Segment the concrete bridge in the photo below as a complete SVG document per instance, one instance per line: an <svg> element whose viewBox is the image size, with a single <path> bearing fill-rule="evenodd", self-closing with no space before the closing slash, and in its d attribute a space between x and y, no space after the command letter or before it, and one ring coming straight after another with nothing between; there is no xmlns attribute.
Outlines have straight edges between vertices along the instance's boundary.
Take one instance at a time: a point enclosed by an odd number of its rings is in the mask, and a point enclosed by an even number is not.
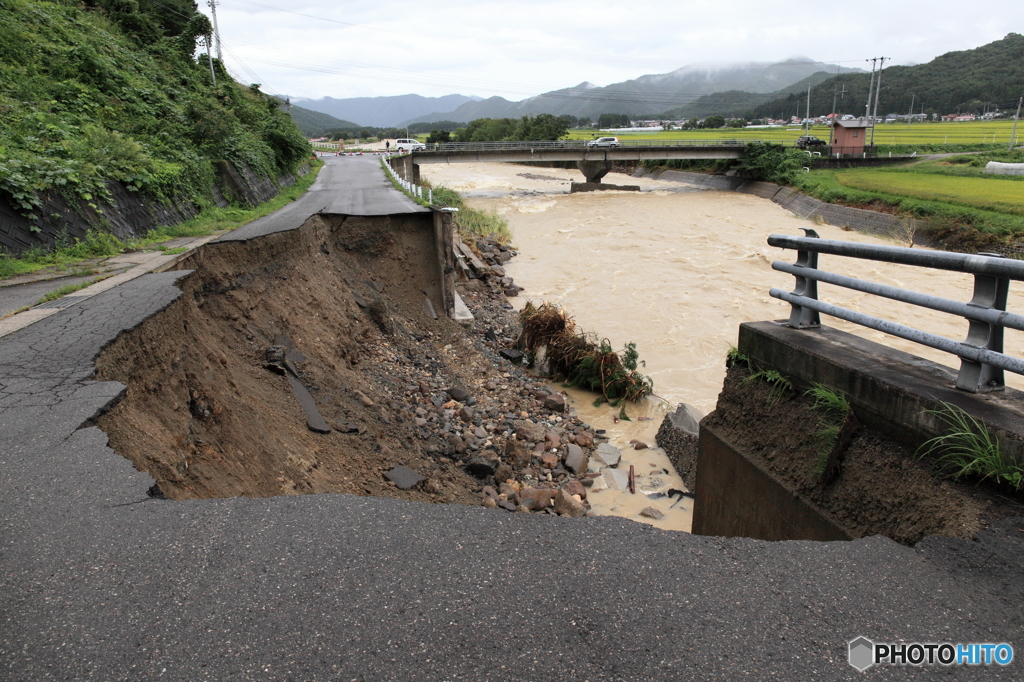
<svg viewBox="0 0 1024 682"><path fill-rule="evenodd" d="M614 162L681 159L733 159L741 157L746 141L732 140L686 140L661 143L630 142L611 147L590 146L589 141L527 141L435 144L393 159L392 165L405 179L418 183L420 164L435 164L494 162L526 162L575 161L588 182L598 182L609 172Z"/></svg>

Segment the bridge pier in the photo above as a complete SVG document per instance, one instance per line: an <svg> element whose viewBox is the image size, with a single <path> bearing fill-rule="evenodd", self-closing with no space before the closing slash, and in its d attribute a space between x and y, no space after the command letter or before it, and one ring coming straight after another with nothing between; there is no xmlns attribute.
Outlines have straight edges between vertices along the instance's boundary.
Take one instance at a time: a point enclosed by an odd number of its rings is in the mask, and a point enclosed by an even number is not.
<svg viewBox="0 0 1024 682"><path fill-rule="evenodd" d="M611 169L612 165L610 161L581 161L576 162L578 167L585 177L588 183L600 183L603 178Z"/></svg>
<svg viewBox="0 0 1024 682"><path fill-rule="evenodd" d="M413 156L409 154L392 160L392 167L401 178L411 183L419 184L420 178L420 165L413 162Z"/></svg>

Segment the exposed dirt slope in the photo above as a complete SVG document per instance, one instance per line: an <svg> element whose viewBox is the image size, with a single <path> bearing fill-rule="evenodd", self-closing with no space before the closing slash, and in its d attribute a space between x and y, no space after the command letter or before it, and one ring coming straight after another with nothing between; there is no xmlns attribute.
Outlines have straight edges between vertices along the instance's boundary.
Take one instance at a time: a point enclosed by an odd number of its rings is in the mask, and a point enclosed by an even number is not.
<svg viewBox="0 0 1024 682"><path fill-rule="evenodd" d="M905 544L912 544L929 535L969 537L975 534L991 511L992 502L975 492L939 479L904 446L884 438L863 426L843 451L839 475L826 485L820 485L814 471L822 449L817 433L821 427L823 415L812 408L812 401L797 390L778 391L770 384L758 379L748 380L749 370L738 364L730 369L715 410L702 423L713 427L801 495L828 513L855 537L880 533Z"/></svg>
<svg viewBox="0 0 1024 682"><path fill-rule="evenodd" d="M462 283L462 295L478 320L470 332L446 318L434 283L438 281L432 222L425 216L366 218L314 215L301 230L245 242L208 245L186 266L196 271L180 283L186 295L167 309L112 343L97 360L97 379L122 381L129 387L123 400L98 420L115 450L155 477L162 494L173 499L331 492L390 496L423 501L481 504L480 487L514 480L516 490L492 491L486 506L517 503L518 487L557 488L579 478L560 467L540 472L540 454L574 441L591 448L594 436L572 416L546 407L544 386L495 354L518 335L498 276ZM313 433L280 365L270 362L284 336L306 359L294 365L332 432ZM427 479L410 490L400 490L383 477L396 465L406 465Z"/></svg>

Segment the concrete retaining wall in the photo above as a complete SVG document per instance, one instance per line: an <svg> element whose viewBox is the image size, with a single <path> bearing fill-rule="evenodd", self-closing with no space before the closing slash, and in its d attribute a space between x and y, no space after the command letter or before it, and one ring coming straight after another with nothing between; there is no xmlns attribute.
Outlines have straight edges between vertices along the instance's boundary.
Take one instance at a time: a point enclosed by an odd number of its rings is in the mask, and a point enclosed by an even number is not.
<svg viewBox="0 0 1024 682"><path fill-rule="evenodd" d="M141 237L157 226L178 224L198 215L200 207L188 201L162 202L130 191L120 182L109 182L108 187L113 201L100 203L100 213L80 202L71 202L56 192L48 192L42 196L42 206L35 211L38 218L31 220L22 215L0 193L0 248L14 256L33 248L52 249L61 242L84 238L88 230L102 226L121 240ZM290 174L274 179L259 176L244 164L238 167L221 161L217 166L219 185L210 189L215 205L226 207L232 202L254 206L275 196L281 188L295 184L296 178ZM303 176L310 168L305 164L299 171Z"/></svg>
<svg viewBox="0 0 1024 682"><path fill-rule="evenodd" d="M1024 464L1024 392L1010 388L983 394L972 394L955 388L956 370L830 327L802 330L792 329L783 322L750 322L740 325L738 349L758 366L777 370L800 389L820 384L847 397L859 420L890 438L915 448L928 439L947 431L948 427L933 413L947 403L957 406L984 424L998 438L1003 454Z"/></svg>
<svg viewBox="0 0 1024 682"><path fill-rule="evenodd" d="M850 228L857 231L885 237L909 244L911 235L915 235L915 244L928 245L927 240L915 234L923 231L930 224L923 220L904 218L890 214L827 203L789 188L774 184L721 175L713 175L670 170L650 171L644 169L636 174L658 179L685 183L713 189L751 194L771 200L804 219L819 219L830 225Z"/></svg>
<svg viewBox="0 0 1024 682"><path fill-rule="evenodd" d="M849 540L852 536L831 520L825 512L799 497L769 472L763 469L741 451L709 428L702 425L699 441L692 532L699 535L754 538L773 541L790 540Z"/></svg>

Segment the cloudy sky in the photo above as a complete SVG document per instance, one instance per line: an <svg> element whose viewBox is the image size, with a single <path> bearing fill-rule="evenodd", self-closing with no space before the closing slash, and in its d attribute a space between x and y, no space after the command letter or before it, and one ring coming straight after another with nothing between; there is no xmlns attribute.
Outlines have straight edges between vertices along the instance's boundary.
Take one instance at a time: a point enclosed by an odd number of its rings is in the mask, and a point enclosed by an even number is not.
<svg viewBox="0 0 1024 682"><path fill-rule="evenodd" d="M380 0L375 3L341 3L334 0L219 0L217 13L226 63L241 81L262 83L266 92L316 98L396 95L410 93L434 97L454 93L484 97L499 95L514 101L588 80L602 86L651 73L664 73L689 64L774 61L800 56L845 66L870 68L865 58L891 56L896 64L923 63L943 53L976 47L1024 30L1024 4L1021 0L953 1L861 0L857 2L779 2L736 0L721 2L557 0L410 2L403 0ZM197 0L202 11L209 13L208 0Z"/></svg>

